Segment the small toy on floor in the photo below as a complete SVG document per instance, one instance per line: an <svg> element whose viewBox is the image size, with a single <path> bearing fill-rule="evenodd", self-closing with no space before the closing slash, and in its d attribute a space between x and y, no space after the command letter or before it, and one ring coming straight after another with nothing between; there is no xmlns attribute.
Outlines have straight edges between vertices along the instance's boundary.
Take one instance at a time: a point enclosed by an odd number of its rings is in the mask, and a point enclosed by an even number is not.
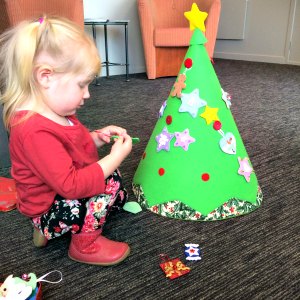
<svg viewBox="0 0 300 300"><path fill-rule="evenodd" d="M185 244L185 252L186 260L191 261L197 261L202 259L201 252L200 247L199 249L199 244L194 244L188 243L190 244Z"/></svg>
<svg viewBox="0 0 300 300"><path fill-rule="evenodd" d="M163 271L166 275L165 276L170 279L174 279L186 274L190 272L190 268L185 265L181 262L179 258L171 259L165 254L161 254L160 256L162 263L161 261L160 266Z"/></svg>
<svg viewBox="0 0 300 300"><path fill-rule="evenodd" d="M4 283L0 284L0 300L38 300L42 299L41 283L42 281L52 283L59 283L62 279L62 272L55 270L44 275L39 278L36 277L35 273L23 274L21 278L17 277L13 277L13 275L9 275L5 280ZM59 273L60 278L56 281L50 281L43 279L47 276L55 272Z"/></svg>
<svg viewBox="0 0 300 300"><path fill-rule="evenodd" d="M14 179L2 177L0 177L0 211L5 212L11 211L12 210L16 208L16 204L17 196L16 187Z"/></svg>
<svg viewBox="0 0 300 300"><path fill-rule="evenodd" d="M142 209L138 202L132 201L128 201L128 203L127 201L123 207L123 211L124 210L131 213L136 214L142 211Z"/></svg>

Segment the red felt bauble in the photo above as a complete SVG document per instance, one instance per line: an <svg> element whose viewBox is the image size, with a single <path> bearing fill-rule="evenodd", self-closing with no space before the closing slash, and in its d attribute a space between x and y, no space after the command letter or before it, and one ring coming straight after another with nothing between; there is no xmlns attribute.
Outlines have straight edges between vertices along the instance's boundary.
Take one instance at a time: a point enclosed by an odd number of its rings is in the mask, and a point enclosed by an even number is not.
<svg viewBox="0 0 300 300"><path fill-rule="evenodd" d="M166 121L167 125L170 125L172 122L172 117L173 116L169 115L166 117Z"/></svg>
<svg viewBox="0 0 300 300"><path fill-rule="evenodd" d="M191 58L187 58L184 63L185 67L189 69L190 68L192 67L193 62Z"/></svg>
<svg viewBox="0 0 300 300"><path fill-rule="evenodd" d="M219 121L215 121L213 125L213 128L216 130L220 130L222 126L221 122Z"/></svg>

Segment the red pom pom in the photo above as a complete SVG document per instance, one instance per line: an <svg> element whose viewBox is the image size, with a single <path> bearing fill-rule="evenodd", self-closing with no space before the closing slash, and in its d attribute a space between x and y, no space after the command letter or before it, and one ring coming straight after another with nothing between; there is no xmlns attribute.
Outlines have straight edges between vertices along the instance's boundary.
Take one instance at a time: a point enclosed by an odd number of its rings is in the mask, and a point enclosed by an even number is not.
<svg viewBox="0 0 300 300"><path fill-rule="evenodd" d="M163 176L165 172L164 168L160 168L158 171L159 175L162 176Z"/></svg>
<svg viewBox="0 0 300 300"><path fill-rule="evenodd" d="M173 116L169 115L166 117L166 121L167 125L170 125L172 122L172 117Z"/></svg>
<svg viewBox="0 0 300 300"><path fill-rule="evenodd" d="M203 181L207 181L211 178L210 177L208 173L204 173L203 175L202 173L202 179Z"/></svg>
<svg viewBox="0 0 300 300"><path fill-rule="evenodd" d="M193 62L191 58L187 58L184 63L185 67L189 69L190 68L192 67Z"/></svg>
<svg viewBox="0 0 300 300"><path fill-rule="evenodd" d="M213 128L216 130L220 130L222 126L221 122L219 121L215 121L213 125Z"/></svg>

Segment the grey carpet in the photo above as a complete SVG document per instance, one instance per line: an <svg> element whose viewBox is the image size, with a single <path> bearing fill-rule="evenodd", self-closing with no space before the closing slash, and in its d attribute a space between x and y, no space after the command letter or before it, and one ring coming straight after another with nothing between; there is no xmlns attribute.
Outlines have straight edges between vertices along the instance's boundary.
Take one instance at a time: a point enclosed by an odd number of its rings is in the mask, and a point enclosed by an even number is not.
<svg viewBox="0 0 300 300"><path fill-rule="evenodd" d="M300 299L300 245L299 166L300 162L299 153L300 131L299 125L300 99L300 66L293 66L224 60L216 60L215 69L223 88L233 95L232 111L264 194L262 207L248 215L233 219L208 223L188 222L164 218L146 211L135 215L125 212L114 214L106 226L105 235L113 239L128 242L133 250L130 257L120 265L109 267L88 266L71 261L67 256L69 236L51 241L45 249L33 248L30 222L16 211L0 214L0 281L11 273L18 275L28 272L34 272L39 276L56 269L63 273L63 282L56 285L44 283L43 288L44 299L264 299ZM123 76L114 76L109 79L101 78L99 87L91 86L91 99L79 113L80 120L92 130L112 123L126 127L131 135L141 137L141 142L134 146L132 153L121 166L125 183L130 192L130 200L135 200L130 188L133 175L156 121L157 113L162 103L167 97L176 77L147 80L145 74L131 75L131 81L126 83ZM159 266L159 254L166 253L172 258L178 257L185 261L183 249L185 243L199 243L204 255L201 262L186 263L193 269L189 274L171 281L165 277ZM9 176L9 169L0 169L0 176Z"/></svg>

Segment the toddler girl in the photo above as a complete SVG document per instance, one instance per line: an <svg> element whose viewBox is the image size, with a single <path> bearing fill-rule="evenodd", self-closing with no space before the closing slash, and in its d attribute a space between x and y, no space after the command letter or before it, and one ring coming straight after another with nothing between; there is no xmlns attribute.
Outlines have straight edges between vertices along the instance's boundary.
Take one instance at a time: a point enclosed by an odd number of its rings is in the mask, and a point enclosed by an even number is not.
<svg viewBox="0 0 300 300"><path fill-rule="evenodd" d="M4 124L10 132L10 150L12 165L11 173L16 182L19 199L17 205L20 212L30 218L34 227L33 239L36 246L45 246L47 241L70 231L72 235L69 250L69 257L75 261L98 265L112 265L120 262L128 256L130 249L127 243L112 241L101 235L102 229L109 213L113 208L123 206L127 198L127 194L122 184L120 174L117 168L132 150L132 141L125 129L115 126L109 126L90 133L75 116L76 111L90 96L88 88L90 83L99 72L101 63L97 50L92 40L75 24L62 18L44 17L32 22L26 21L7 31L0 37L0 70ZM120 136L113 143L110 153L99 160L97 148L109 142L112 135Z"/></svg>

